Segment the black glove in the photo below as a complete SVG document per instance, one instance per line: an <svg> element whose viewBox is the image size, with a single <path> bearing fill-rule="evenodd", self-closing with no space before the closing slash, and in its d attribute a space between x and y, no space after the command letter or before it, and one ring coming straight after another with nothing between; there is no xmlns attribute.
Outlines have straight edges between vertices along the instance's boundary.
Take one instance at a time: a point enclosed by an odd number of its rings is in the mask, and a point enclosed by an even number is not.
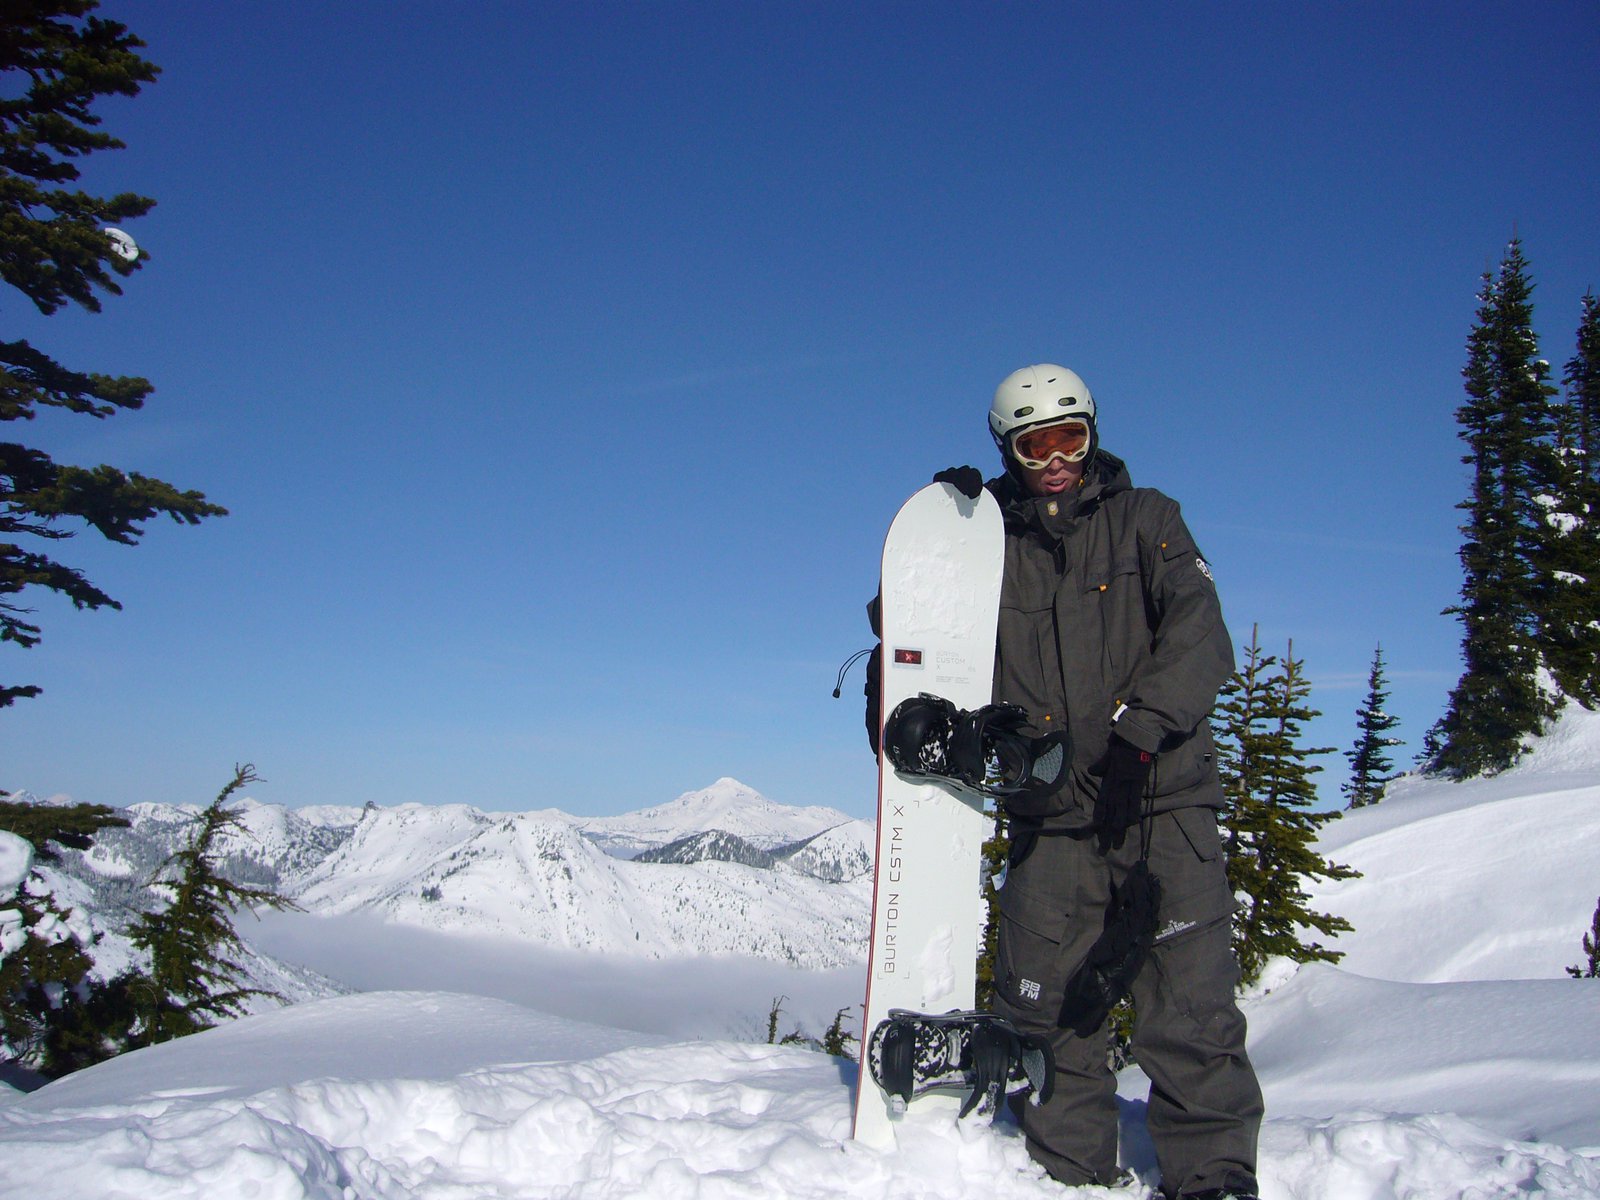
<svg viewBox="0 0 1600 1200"><path fill-rule="evenodd" d="M1058 1025L1084 1038L1092 1037L1104 1024L1112 1008L1130 989L1155 943L1161 899L1161 881L1149 872L1148 864L1142 860L1134 864L1120 887L1115 888L1101 934L1066 984Z"/></svg>
<svg viewBox="0 0 1600 1200"><path fill-rule="evenodd" d="M1094 822L1101 854L1123 845L1127 830L1140 820L1144 797L1154 762L1154 755L1142 750L1113 733L1105 758L1101 760L1103 775L1094 807Z"/></svg>
<svg viewBox="0 0 1600 1200"><path fill-rule="evenodd" d="M959 492L968 499L977 499L983 488L983 476L977 468L970 466L959 466L945 469L935 474L932 481L936 483L948 483L956 487Z"/></svg>
<svg viewBox="0 0 1600 1200"><path fill-rule="evenodd" d="M880 735L883 723L881 697L881 669L882 647L880 643L874 646L867 661L866 676L863 690L865 698L865 723L870 745L875 756L879 753Z"/></svg>

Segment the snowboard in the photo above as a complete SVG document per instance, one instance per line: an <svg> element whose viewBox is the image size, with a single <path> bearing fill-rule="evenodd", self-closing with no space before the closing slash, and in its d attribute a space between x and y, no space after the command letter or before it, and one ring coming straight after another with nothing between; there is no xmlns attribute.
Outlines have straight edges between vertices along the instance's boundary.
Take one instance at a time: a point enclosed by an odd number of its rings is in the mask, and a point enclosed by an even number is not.
<svg viewBox="0 0 1600 1200"><path fill-rule="evenodd" d="M982 845L993 829L981 795L953 783L899 773L880 752L873 914L861 1046L864 1057L873 1033L893 1009L939 1012L973 1009L975 997L975 967L984 918L981 895ZM962 709L976 709L990 702L1004 550L1003 522L997 503L987 490L970 500L949 484L937 483L921 489L900 508L886 537L881 570L881 715L886 718L901 701L924 692L940 696ZM853 1137L871 1146L890 1147L905 1101L887 1094L873 1079L864 1058L857 1091ZM943 1112L953 1121L962 1103L957 1096L930 1096L918 1102L918 1113Z"/></svg>

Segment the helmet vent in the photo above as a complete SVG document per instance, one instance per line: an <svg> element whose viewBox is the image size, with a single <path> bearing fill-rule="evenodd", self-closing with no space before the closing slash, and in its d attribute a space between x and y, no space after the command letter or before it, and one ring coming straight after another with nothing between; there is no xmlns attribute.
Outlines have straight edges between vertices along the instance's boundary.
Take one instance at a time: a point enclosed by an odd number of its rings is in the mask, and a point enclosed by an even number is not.
<svg viewBox="0 0 1600 1200"><path fill-rule="evenodd" d="M1022 418L1031 415L1034 411L1033 406L1026 406L1016 410L1012 413L1014 418Z"/></svg>

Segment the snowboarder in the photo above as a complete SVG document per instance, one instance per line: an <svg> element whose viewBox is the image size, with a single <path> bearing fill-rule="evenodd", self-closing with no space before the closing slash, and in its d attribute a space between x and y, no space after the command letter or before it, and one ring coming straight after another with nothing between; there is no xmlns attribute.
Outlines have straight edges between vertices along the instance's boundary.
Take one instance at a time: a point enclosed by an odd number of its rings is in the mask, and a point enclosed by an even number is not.
<svg viewBox="0 0 1600 1200"><path fill-rule="evenodd" d="M1006 470L986 484L976 467L951 468L934 476L972 496L987 486L1005 514L1006 546L993 701L1026 709L1030 736L1068 733L1073 757L1064 785L1049 800L1011 813L1012 853L1002 896L995 1006L1019 1031L1049 1039L1056 1065L1054 1094L1044 1105L1015 1105L1030 1153L1054 1178L1069 1186L1120 1183L1115 1079L1107 1063L1108 1009L1123 993L1135 1004L1134 1054L1152 1081L1147 1120L1168 1200L1253 1200L1262 1096L1245 1048L1245 1022L1233 999L1239 973L1230 945L1231 894L1216 820L1223 799L1207 717L1235 661L1211 573L1172 500L1154 489L1134 488L1124 463L1100 447L1095 401L1081 378L1064 367L1042 363L1011 374L996 391L988 422ZM867 726L875 751L883 719L869 668Z"/></svg>

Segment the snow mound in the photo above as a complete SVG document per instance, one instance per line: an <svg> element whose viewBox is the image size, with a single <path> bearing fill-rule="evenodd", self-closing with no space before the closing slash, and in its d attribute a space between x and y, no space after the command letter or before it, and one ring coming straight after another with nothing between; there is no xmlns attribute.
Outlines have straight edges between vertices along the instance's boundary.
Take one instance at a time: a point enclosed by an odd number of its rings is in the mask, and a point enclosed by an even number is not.
<svg viewBox="0 0 1600 1200"><path fill-rule="evenodd" d="M449 992L377 992L313 1001L230 1022L195 1035L123 1055L48 1084L18 1104L24 1110L146 1105L150 1101L190 1096L239 1097L325 1078L364 1080L386 1077L443 1080L474 1070L507 1064L578 1059L657 1042L659 1038L556 1017L498 1000Z"/></svg>
<svg viewBox="0 0 1600 1200"><path fill-rule="evenodd" d="M1325 965L1308 964L1265 996L1245 1002L1250 1027L1249 1054L1263 1082L1270 1116L1319 1118L1376 1110L1391 1114L1453 1113L1507 1139L1600 1147L1600 1059L1586 1049L1600 1045L1600 985L1568 979L1422 984L1365 979Z"/></svg>
<svg viewBox="0 0 1600 1200"><path fill-rule="evenodd" d="M1528 752L1508 774L1519 775L1558 773L1591 775L1595 782L1600 782L1600 713L1590 711L1569 700L1549 728L1540 736L1530 740Z"/></svg>
<svg viewBox="0 0 1600 1200"><path fill-rule="evenodd" d="M33 1200L88 1196L198 1198L429 1200L466 1196L684 1198L707 1195L811 1198L872 1197L1038 1197L1060 1192L1028 1164L1019 1137L993 1137L981 1122L954 1130L909 1123L900 1152L884 1156L848 1142L854 1065L790 1047L709 1042L606 1049L607 1033L463 996L408 993L335 999L271 1014L123 1057L0 1107L0 1155L6 1164L0 1197ZM523 1063L500 1062L493 1053L520 1050ZM1082 1200L1113 1195L1090 1188Z"/></svg>
<svg viewBox="0 0 1600 1200"><path fill-rule="evenodd" d="M1555 1200L1591 1200L1600 1193L1600 1161L1551 1145L1508 1142L1450 1114L1395 1118L1375 1113L1321 1121L1272 1119L1263 1127L1259 1176L1262 1196L1314 1200L1519 1200L1532 1194Z"/></svg>
<svg viewBox="0 0 1600 1200"><path fill-rule="evenodd" d="M1046 1200L1066 1194L1029 1161L1015 1126L912 1111L900 1127L897 1149L877 1152L848 1141L855 1065L795 1048L727 1042L669 1043L553 1018L517 1006L445 993L387 993L327 1000L269 1014L125 1056L0 1105L0 1200L251 1197L260 1200L445 1200L469 1196L577 1200L761 1197L765 1200ZM1560 1200L1600 1194L1600 1160L1547 1144L1511 1140L1457 1116L1386 1115L1368 1110L1330 1118L1274 1117L1263 1132L1261 1173L1264 1200L1519 1198L1533 1192ZM1140 1103L1123 1104L1124 1151L1145 1182L1124 1189L1078 1188L1073 1200L1153 1200L1154 1167Z"/></svg>
<svg viewBox="0 0 1600 1200"><path fill-rule="evenodd" d="M11 900L32 868L34 856L32 846L26 839L7 831L0 831L0 903Z"/></svg>
<svg viewBox="0 0 1600 1200"><path fill-rule="evenodd" d="M1588 928L1600 886L1592 867L1600 858L1600 775L1552 775L1530 768L1470 782L1409 781L1402 794L1348 814L1324 828L1318 847L1327 857L1362 871L1361 879L1310 883L1306 889L1313 909L1345 917L1356 927L1329 944L1346 955L1339 966L1365 976L1415 982L1564 977L1564 967L1578 961L1580 936Z"/></svg>

